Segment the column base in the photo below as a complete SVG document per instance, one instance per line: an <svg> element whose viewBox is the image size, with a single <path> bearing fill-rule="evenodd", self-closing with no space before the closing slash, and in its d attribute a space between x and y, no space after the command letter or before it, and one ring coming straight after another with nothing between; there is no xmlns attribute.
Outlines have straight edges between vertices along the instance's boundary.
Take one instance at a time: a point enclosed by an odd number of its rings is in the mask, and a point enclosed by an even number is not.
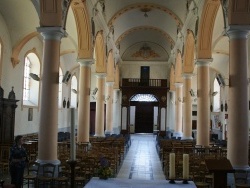
<svg viewBox="0 0 250 188"><path fill-rule="evenodd" d="M57 159L58 160L45 160L37 159L36 162L37 162L41 165L48 163L55 164L53 165L57 165L61 164L61 161Z"/></svg>
<svg viewBox="0 0 250 188"><path fill-rule="evenodd" d="M186 137L184 136L180 139L183 140L193 140L193 139L192 135L191 137Z"/></svg>
<svg viewBox="0 0 250 188"><path fill-rule="evenodd" d="M233 166L233 169L236 170L241 170L250 171L250 169L249 165L245 165L247 166Z"/></svg>
<svg viewBox="0 0 250 188"><path fill-rule="evenodd" d="M179 138L183 136L183 133L181 132L174 132L173 135L173 137Z"/></svg>
<svg viewBox="0 0 250 188"><path fill-rule="evenodd" d="M105 137L105 135L103 134L96 134L93 136L98 137Z"/></svg>
<svg viewBox="0 0 250 188"><path fill-rule="evenodd" d="M113 132L109 130L105 130L105 135L111 135L112 133Z"/></svg>
<svg viewBox="0 0 250 188"><path fill-rule="evenodd" d="M113 130L113 134L118 134L116 135L120 134L120 129L118 127L114 127Z"/></svg>
<svg viewBox="0 0 250 188"><path fill-rule="evenodd" d="M43 160L37 159L36 162L38 162L41 166L48 163L54 164L56 166L54 174L54 177L58 177L59 172L58 171L58 167L61 163L61 161L57 160ZM39 168L39 170L38 174L41 175L43 174L43 168Z"/></svg>

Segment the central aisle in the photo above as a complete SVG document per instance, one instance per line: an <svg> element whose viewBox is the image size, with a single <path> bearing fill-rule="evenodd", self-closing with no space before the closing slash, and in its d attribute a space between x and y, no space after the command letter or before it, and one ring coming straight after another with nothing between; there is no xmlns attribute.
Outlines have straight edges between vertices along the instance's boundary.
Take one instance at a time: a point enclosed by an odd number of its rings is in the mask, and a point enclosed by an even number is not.
<svg viewBox="0 0 250 188"><path fill-rule="evenodd" d="M165 180L165 177L163 172L162 169L160 160L156 150L156 136L152 134L131 134L131 145L117 176L117 178L131 179L150 180Z"/></svg>

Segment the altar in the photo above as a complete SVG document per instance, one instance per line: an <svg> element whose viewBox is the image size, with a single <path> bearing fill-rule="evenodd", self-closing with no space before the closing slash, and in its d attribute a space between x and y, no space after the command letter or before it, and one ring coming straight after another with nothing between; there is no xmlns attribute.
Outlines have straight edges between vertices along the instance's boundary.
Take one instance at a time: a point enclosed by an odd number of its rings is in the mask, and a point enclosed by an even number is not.
<svg viewBox="0 0 250 188"><path fill-rule="evenodd" d="M110 178L106 180L99 179L98 177L93 177L85 186L84 188L156 188L154 187L161 188L167 188L165 187L174 188L196 188L194 182L190 181L188 181L188 184L183 184L182 181L176 181L176 183L174 184L170 184L168 180L145 180L131 179L111 178Z"/></svg>

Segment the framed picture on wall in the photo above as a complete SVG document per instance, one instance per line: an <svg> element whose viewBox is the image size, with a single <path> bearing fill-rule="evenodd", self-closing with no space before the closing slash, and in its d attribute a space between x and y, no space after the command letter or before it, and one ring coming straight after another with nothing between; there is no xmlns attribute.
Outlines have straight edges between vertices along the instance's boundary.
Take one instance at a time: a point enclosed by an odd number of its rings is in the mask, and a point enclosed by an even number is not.
<svg viewBox="0 0 250 188"><path fill-rule="evenodd" d="M33 108L29 108L28 111L28 121L32 121L33 119Z"/></svg>
<svg viewBox="0 0 250 188"><path fill-rule="evenodd" d="M220 117L219 113L213 113L212 116L212 121L213 127L212 125L213 129L220 129L221 125Z"/></svg>

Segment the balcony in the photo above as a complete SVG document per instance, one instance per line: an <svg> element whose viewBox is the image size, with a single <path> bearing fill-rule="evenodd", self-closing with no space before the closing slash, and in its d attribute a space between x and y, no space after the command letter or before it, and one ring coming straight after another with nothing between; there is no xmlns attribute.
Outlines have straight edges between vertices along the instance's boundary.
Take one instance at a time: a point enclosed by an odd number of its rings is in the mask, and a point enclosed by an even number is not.
<svg viewBox="0 0 250 188"><path fill-rule="evenodd" d="M147 79L131 78L124 78L123 80L122 78L122 83L121 87L152 87L157 88L155 87L162 88L167 88L167 79Z"/></svg>

